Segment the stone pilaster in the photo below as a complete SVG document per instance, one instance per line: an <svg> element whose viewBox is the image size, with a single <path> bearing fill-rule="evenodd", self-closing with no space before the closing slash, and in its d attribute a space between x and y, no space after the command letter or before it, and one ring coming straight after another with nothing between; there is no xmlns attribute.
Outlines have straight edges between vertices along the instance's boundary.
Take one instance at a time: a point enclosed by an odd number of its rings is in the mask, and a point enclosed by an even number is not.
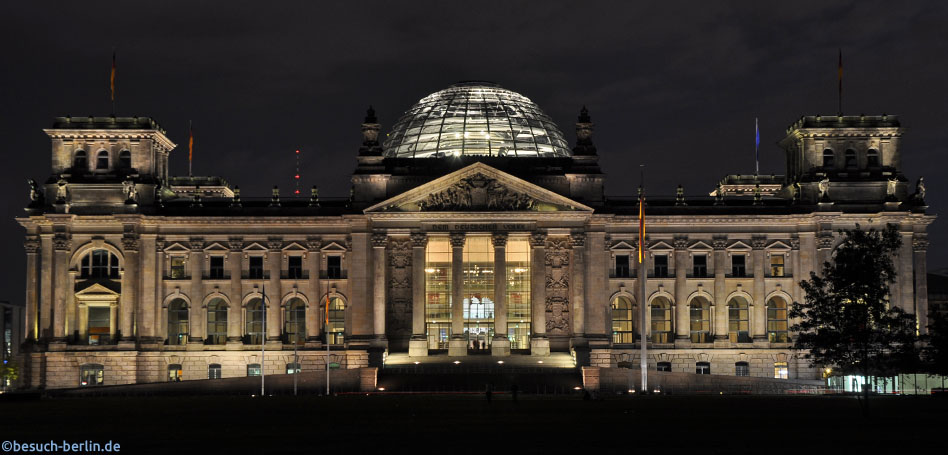
<svg viewBox="0 0 948 455"><path fill-rule="evenodd" d="M791 263L791 273L794 284L791 288L791 296L795 302L801 302L803 298L802 288L797 284L801 281L809 278L808 274L804 274L800 249L801 243L799 236L795 235L790 239L791 253L790 251ZM792 326L798 322L798 318L793 318L788 323ZM794 336L791 332L790 337ZM788 305L792 306L792 302Z"/></svg>
<svg viewBox="0 0 948 455"><path fill-rule="evenodd" d="M40 263L39 267L40 273L39 297L38 302L39 323L38 338L48 341L53 335L51 330L53 301L54 297L53 288L53 276L54 272L53 257L53 234L41 234Z"/></svg>
<svg viewBox="0 0 948 455"><path fill-rule="evenodd" d="M928 306L927 273L927 250L929 243L926 233L915 233L913 237L912 244L914 264L915 308L914 308L917 320L919 334L927 334L929 309Z"/></svg>
<svg viewBox="0 0 948 455"><path fill-rule="evenodd" d="M38 322L39 318L38 308L39 284L38 263L40 247L40 241L38 236L32 235L26 237L24 245L27 256L26 283L26 293L25 291L26 305L24 319L24 337L28 340L37 340L39 336L38 330L39 326Z"/></svg>
<svg viewBox="0 0 948 455"><path fill-rule="evenodd" d="M322 244L321 239L313 237L307 240L307 267L309 271L309 277L310 299L309 306L306 316L306 328L307 334L306 345L313 347L317 347L321 343L320 324L325 310L322 306L326 304L321 287L320 277L321 249Z"/></svg>
<svg viewBox="0 0 948 455"><path fill-rule="evenodd" d="M141 267L138 281L142 287L140 291L141 299L136 304L136 311L138 330L137 336L141 344L156 344L156 332L157 328L155 319L156 291L156 283L155 276L162 272L156 266L156 234L142 234L140 251L141 259Z"/></svg>
<svg viewBox="0 0 948 455"><path fill-rule="evenodd" d="M452 312L452 329L451 338L449 341L449 356L463 356L467 354L467 340L463 330L464 326L463 313L463 249L465 241L465 233L454 232L450 234L450 240L452 247L452 300L451 304Z"/></svg>
<svg viewBox="0 0 948 455"><path fill-rule="evenodd" d="M546 267L545 250L547 234L543 232L536 232L531 235L531 274L532 326L531 355L549 356L550 352L549 340L546 335Z"/></svg>
<svg viewBox="0 0 948 455"><path fill-rule="evenodd" d="M727 311L725 277L726 273L726 250L727 241L726 237L715 237L712 241L713 253L714 283L714 300L713 304L714 326L713 330L714 334L713 339L722 341L727 339Z"/></svg>
<svg viewBox="0 0 948 455"><path fill-rule="evenodd" d="M388 236L382 232L377 232L372 235L371 239L373 250L373 278L372 282L373 296L373 329L374 343L377 347L386 345L385 323L386 283L386 249L388 245Z"/></svg>
<svg viewBox="0 0 948 455"><path fill-rule="evenodd" d="M690 334L690 319L689 308L687 302L686 280L688 272L687 266L689 253L687 249L688 241L686 236L677 237L673 240L675 272L674 293L675 300L674 304L675 310L675 331L676 345L689 340Z"/></svg>
<svg viewBox="0 0 948 455"><path fill-rule="evenodd" d="M751 311L752 319L750 328L752 337L756 341L767 341L766 328L765 282L764 278L765 274L765 257L764 250L766 243L766 237L760 236L754 236L751 241L752 250L751 255L751 259L753 270L753 285L751 294L753 299Z"/></svg>
<svg viewBox="0 0 948 455"><path fill-rule="evenodd" d="M409 344L409 356L413 357L422 356L427 356L428 351L426 328L425 302L426 298L425 287L426 274L425 270L426 264L426 249L429 237L424 233L417 232L411 234L412 252L412 334Z"/></svg>
<svg viewBox="0 0 948 455"><path fill-rule="evenodd" d="M278 238L270 238L267 243L268 249L269 279L267 283L269 290L267 294L268 304L267 303L266 323L267 343L279 343L281 339L282 327L281 303L282 297L280 294L280 282L282 255L282 239Z"/></svg>
<svg viewBox="0 0 948 455"><path fill-rule="evenodd" d="M53 239L53 246L55 251L53 268L55 275L55 281L53 297L54 306L52 316L53 341L65 344L66 310L67 293L72 291L67 289L69 260L69 254L72 249L72 243L71 236L67 233L57 233Z"/></svg>
<svg viewBox="0 0 948 455"><path fill-rule="evenodd" d="M190 296L191 302L189 316L189 331L188 344L198 346L204 344L204 332L206 328L204 321L204 308L203 301L204 297L203 282L204 257L203 244L203 239L193 238L189 241L191 250L189 258L190 280Z"/></svg>
<svg viewBox="0 0 948 455"><path fill-rule="evenodd" d="M165 261L165 243L163 239L159 237L155 241L155 267L156 271L155 275L154 314L155 332L156 340L160 345L167 336L166 328L163 324L163 306L165 294L164 285L164 279L165 271L164 267Z"/></svg>
<svg viewBox="0 0 948 455"><path fill-rule="evenodd" d="M120 343L126 344L133 341L138 336L133 325L135 313L140 310L134 307L140 304L139 292L140 260L139 254L140 244L140 239L133 226L127 226L122 241L122 247L125 258L122 280L122 291L120 303L120 328L121 336Z"/></svg>
<svg viewBox="0 0 948 455"><path fill-rule="evenodd" d="M227 344L233 345L237 345L241 344L243 323L242 318L243 314L242 307L243 294L242 285L242 272L243 242L242 238L236 237L228 239L228 265L230 272L230 301L227 314L228 318L227 329Z"/></svg>
<svg viewBox="0 0 948 455"><path fill-rule="evenodd" d="M909 313L915 312L916 301L914 292L915 288L913 277L915 271L913 270L914 260L914 248L913 233L909 232L902 232L902 247L897 257L897 274L896 279L898 283L898 287L901 300L899 304L903 310Z"/></svg>
<svg viewBox="0 0 948 455"><path fill-rule="evenodd" d="M506 263L506 248L508 237L506 233L495 233L492 237L492 243L494 250L494 335L491 345L492 356L505 356L510 355L510 342L507 335L508 329L508 313L506 301L507 268Z"/></svg>

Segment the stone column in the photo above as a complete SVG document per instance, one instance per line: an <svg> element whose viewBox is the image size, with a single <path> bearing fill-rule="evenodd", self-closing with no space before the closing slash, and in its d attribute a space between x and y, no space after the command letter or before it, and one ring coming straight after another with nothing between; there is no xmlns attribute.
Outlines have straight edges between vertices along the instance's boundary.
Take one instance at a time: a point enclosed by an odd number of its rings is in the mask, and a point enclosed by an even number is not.
<svg viewBox="0 0 948 455"><path fill-rule="evenodd" d="M385 330L386 284L386 248L388 244L388 238L385 233L375 232L371 238L373 249L373 327L374 344L378 347L387 345Z"/></svg>
<svg viewBox="0 0 948 455"><path fill-rule="evenodd" d="M53 262L53 234L41 234L40 263L39 268L40 280L38 306L39 320L38 338L48 341L52 336L51 328L52 320L52 309L54 296L53 291L53 275L55 270Z"/></svg>
<svg viewBox="0 0 948 455"><path fill-rule="evenodd" d="M426 332L426 318L425 309L426 291L426 276L425 272L426 262L426 247L429 239L425 233L416 232L411 234L412 250L412 336L409 342L409 357L428 356L428 348Z"/></svg>
<svg viewBox="0 0 948 455"><path fill-rule="evenodd" d="M765 274L765 259L764 248L766 244L766 237L758 236L754 236L751 241L752 249L751 258L753 270L752 298L754 300L751 313L752 320L750 329L753 340L760 342L767 342L766 329L766 303L765 282L764 278Z"/></svg>
<svg viewBox="0 0 948 455"><path fill-rule="evenodd" d="M188 344L193 345L203 345L204 341L204 334L205 330L203 300L204 296L203 285L204 253L202 239L191 239L190 244L191 251L189 259L190 281L190 298L191 302L189 316L189 331Z"/></svg>
<svg viewBox="0 0 948 455"><path fill-rule="evenodd" d="M532 330L531 341L531 355L547 356L550 354L550 345L546 333L546 265L545 250L547 234L542 232L536 232L531 235L532 256L531 261L531 295L532 305L531 326Z"/></svg>
<svg viewBox="0 0 948 455"><path fill-rule="evenodd" d="M53 239L53 246L55 250L53 269L55 274L54 297L54 306L52 314L53 336L53 341L60 343L65 343L65 330L66 322L65 318L66 300L66 294L72 290L66 290L67 286L69 259L69 254L71 250L71 235L64 233L57 233Z"/></svg>
<svg viewBox="0 0 948 455"><path fill-rule="evenodd" d="M77 327L78 331L78 342L85 345L88 341L88 307L86 303L79 302L77 306L78 318L78 323Z"/></svg>
<svg viewBox="0 0 948 455"><path fill-rule="evenodd" d="M227 314L227 344L234 345L242 344L242 330L243 324L242 317L243 313L242 308L243 301L242 276L242 266L243 242L241 238L230 238L228 244L229 249L228 264L230 275L230 279L229 304Z"/></svg>
<svg viewBox="0 0 948 455"><path fill-rule="evenodd" d="M156 274L155 275L155 292L154 297L155 301L154 308L154 318L156 342L160 344L164 341L167 335L166 327L163 324L163 306L165 294L164 285L164 278L165 268L164 270L165 254L164 252L165 244L164 240L156 238L155 245L156 256L155 261Z"/></svg>
<svg viewBox="0 0 948 455"><path fill-rule="evenodd" d="M497 356L510 356L510 342L507 335L508 329L508 313L506 301L507 274L506 257L506 248L508 237L507 233L496 233L491 237L494 250L494 336L491 345L491 354Z"/></svg>
<svg viewBox="0 0 948 455"><path fill-rule="evenodd" d="M713 251L714 283L714 297L713 308L715 320L714 321L714 340L719 340L723 341L727 339L727 309L725 281L726 269L726 247L727 241L726 237L717 237L712 240Z"/></svg>
<svg viewBox="0 0 948 455"><path fill-rule="evenodd" d="M121 344L133 344L135 337L139 335L134 330L133 321L136 311L140 311L135 307L140 307L139 290L139 270L140 266L139 255L139 238L136 233L127 231L122 240L122 245L125 257L124 270L122 277L122 289L120 305L120 318Z"/></svg>
<svg viewBox="0 0 948 455"><path fill-rule="evenodd" d="M803 301L802 289L798 283L804 279L808 279L808 275L804 274L800 252L800 240L799 236L794 236L790 238L791 253L790 251L792 284L790 291L791 296L795 303ZM788 322L790 326L795 324L798 318L791 318ZM788 311L792 306L793 302L788 302ZM790 337L793 337L794 333L789 333Z"/></svg>
<svg viewBox="0 0 948 455"><path fill-rule="evenodd" d="M449 341L449 356L463 356L467 354L467 340L463 331L464 326L463 313L463 249L465 241L465 233L454 232L450 234L450 240L452 247L452 300L451 304L452 312L452 329L451 338Z"/></svg>
<svg viewBox="0 0 948 455"><path fill-rule="evenodd" d="M569 239L573 255L572 259L570 291L571 299L571 310L573 318L572 325L574 340L574 344L578 341L580 345L586 346L585 333L586 329L585 325L585 274L586 270L585 257L585 249L586 237L584 233L576 232L571 234Z"/></svg>
<svg viewBox="0 0 948 455"><path fill-rule="evenodd" d="M281 340L282 328L282 321L280 285L282 254L282 239L276 238L270 238L268 242L269 279L267 283L268 290L267 297L270 303L267 305L266 322L267 343L279 343Z"/></svg>
<svg viewBox="0 0 948 455"><path fill-rule="evenodd" d="M77 317L75 293L73 292L67 292L66 305L66 326L65 335L67 339L67 343L71 341L78 325ZM66 289L75 290L76 281L78 273L77 270L68 270L68 279Z"/></svg>
<svg viewBox="0 0 948 455"><path fill-rule="evenodd" d="M675 298L675 333L676 343L684 342L690 338L690 317L689 308L687 302L687 296L686 281L688 272L687 265L689 253L687 249L688 237L676 237L673 241L674 250L675 274L674 290Z"/></svg>
<svg viewBox="0 0 948 455"><path fill-rule="evenodd" d="M928 324L928 316L929 310L928 305L927 274L927 250L928 244L927 233L915 233L912 241L914 265L915 305L915 312L917 320L919 334L923 335L927 334Z"/></svg>
<svg viewBox="0 0 948 455"><path fill-rule="evenodd" d="M38 309L38 288L39 280L37 270L38 255L40 248L40 241L38 236L28 236L24 244L27 256L26 283L26 305L24 319L24 338L30 340L36 340L40 337L38 330L39 326L38 322L39 316Z"/></svg>
<svg viewBox="0 0 948 455"><path fill-rule="evenodd" d="M141 284L140 298L136 310L138 330L137 334L141 344L152 344L156 342L156 334L155 307L156 283L155 276L161 272L156 266L156 234L142 234L140 250L141 260L141 267L138 280Z"/></svg>
<svg viewBox="0 0 948 455"><path fill-rule="evenodd" d="M307 242L308 253L307 258L309 274L309 286L310 290L309 295L310 300L308 310L306 314L306 329L307 333L306 344L314 347L319 345L321 341L320 332L320 323L324 314L325 308L323 307L326 303L322 295L320 279L321 248L322 244L320 238L309 238Z"/></svg>

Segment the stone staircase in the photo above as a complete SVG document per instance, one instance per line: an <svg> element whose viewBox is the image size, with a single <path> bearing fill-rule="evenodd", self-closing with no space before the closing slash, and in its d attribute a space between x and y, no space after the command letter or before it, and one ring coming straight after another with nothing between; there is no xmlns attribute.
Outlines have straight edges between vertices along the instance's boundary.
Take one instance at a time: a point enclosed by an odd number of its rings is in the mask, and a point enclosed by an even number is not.
<svg viewBox="0 0 948 455"><path fill-rule="evenodd" d="M516 354L506 357L478 356L454 357L436 355L419 358L413 358L403 354L388 355L384 367L379 369L377 387L388 392L458 393L483 393L490 386L496 393L510 392L515 385L520 394L565 394L576 393L576 387L582 387L581 371L574 364L573 358L569 354L555 353L549 356L537 357Z"/></svg>

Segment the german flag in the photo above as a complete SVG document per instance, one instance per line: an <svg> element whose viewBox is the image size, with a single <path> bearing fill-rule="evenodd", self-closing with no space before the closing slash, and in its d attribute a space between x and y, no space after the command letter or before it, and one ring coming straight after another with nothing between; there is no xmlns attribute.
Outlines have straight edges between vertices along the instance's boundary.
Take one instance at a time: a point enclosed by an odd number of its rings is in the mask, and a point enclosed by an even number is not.
<svg viewBox="0 0 948 455"><path fill-rule="evenodd" d="M645 224L644 201L645 200L644 193L644 189L641 189L639 197L639 230L638 253L638 262L643 264L644 260L645 234Z"/></svg>
<svg viewBox="0 0 948 455"><path fill-rule="evenodd" d="M111 101L114 102L115 100L115 89L116 67L116 54L114 50L113 52L112 61L112 65L110 79Z"/></svg>

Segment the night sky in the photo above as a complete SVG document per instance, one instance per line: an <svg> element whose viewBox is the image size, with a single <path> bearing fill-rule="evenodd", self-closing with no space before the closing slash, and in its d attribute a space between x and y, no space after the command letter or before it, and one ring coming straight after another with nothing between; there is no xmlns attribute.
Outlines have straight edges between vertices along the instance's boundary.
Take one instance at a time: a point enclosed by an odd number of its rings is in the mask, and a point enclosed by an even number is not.
<svg viewBox="0 0 948 455"><path fill-rule="evenodd" d="M303 150L302 189L318 184L323 196L346 196L360 141L360 125L368 105L374 105L385 133L404 110L423 96L461 80L489 80L529 97L558 123L572 146L577 113L586 104L596 125L595 140L607 178L607 196L633 195L640 163L646 164L649 194L671 196L679 183L688 194L707 194L724 174L754 171L754 117L761 119L761 173L784 173L784 155L777 145L788 125L803 115L837 113L837 53L841 47L844 60L844 114L898 114L907 130L903 144L903 170L911 182L925 175L930 213L941 214L948 201L948 2L828 1L760 2L648 2L640 5L600 2L479 2L254 2L4 2L0 7L3 64L0 68L0 135L6 148L0 217L0 255L8 258L1 300L24 301L23 230L14 221L28 203L27 177L43 182L50 174L50 144L44 132L55 116L109 116L109 77L113 47L117 53L117 116L153 116L180 147L171 154L172 174L187 175L187 123L193 120L195 137L194 175L219 175L242 188L244 196L268 196L270 186L279 184L285 196L293 187L294 149ZM929 270L948 267L948 238L941 219L930 228Z"/></svg>

